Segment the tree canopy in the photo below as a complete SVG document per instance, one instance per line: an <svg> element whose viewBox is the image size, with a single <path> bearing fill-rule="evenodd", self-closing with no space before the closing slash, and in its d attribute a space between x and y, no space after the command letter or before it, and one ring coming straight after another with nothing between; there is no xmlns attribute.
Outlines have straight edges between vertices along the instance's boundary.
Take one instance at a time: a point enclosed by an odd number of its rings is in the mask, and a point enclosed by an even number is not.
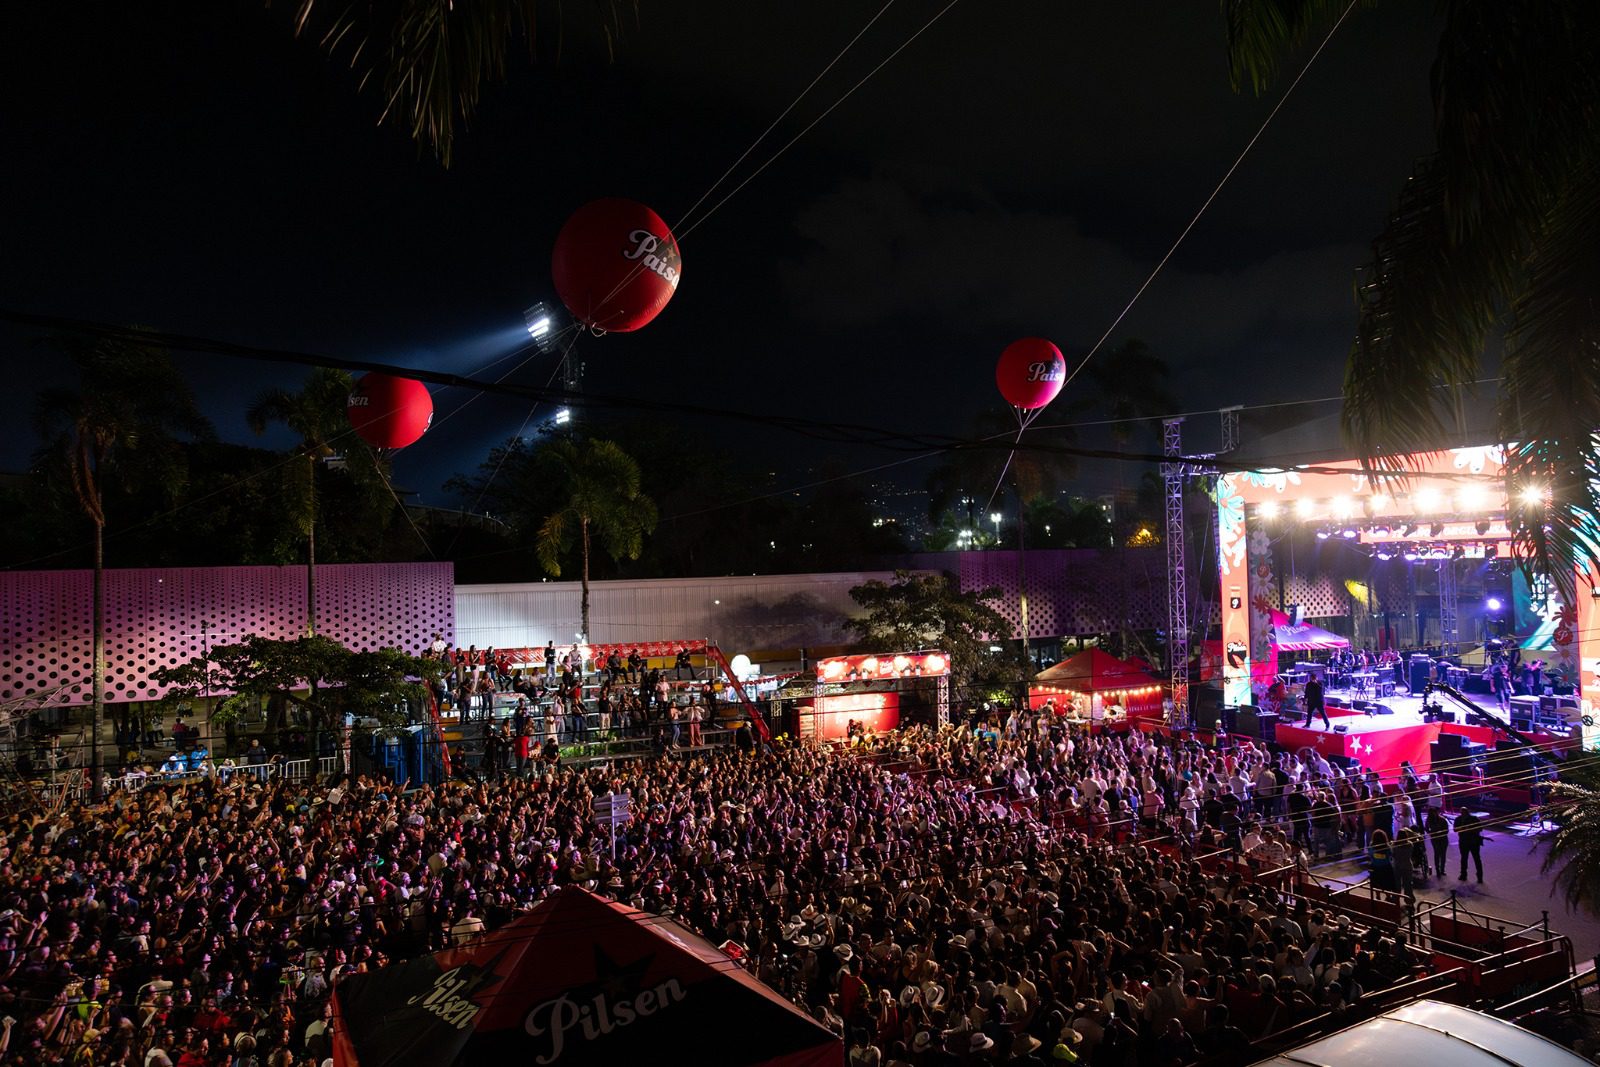
<svg viewBox="0 0 1600 1067"><path fill-rule="evenodd" d="M183 664L154 671L152 678L168 688L167 703L191 702L206 694L229 693L288 701L305 709L316 729L331 729L344 713L376 717L383 725L396 725L406 720L405 704L426 698L425 683L437 680L442 668L438 661L412 656L396 648L354 651L332 639L320 636L281 641L252 635L239 642L212 647L209 657L196 657Z"/></svg>
<svg viewBox="0 0 1600 1067"><path fill-rule="evenodd" d="M990 653L991 645L1002 645L1013 637L1010 624L989 602L1001 596L998 589L961 592L951 575L898 570L891 584L875 579L850 589L850 596L865 612L845 623L863 650L876 652L939 649L951 655L952 675L958 686L1011 684L1021 677L1014 657Z"/></svg>

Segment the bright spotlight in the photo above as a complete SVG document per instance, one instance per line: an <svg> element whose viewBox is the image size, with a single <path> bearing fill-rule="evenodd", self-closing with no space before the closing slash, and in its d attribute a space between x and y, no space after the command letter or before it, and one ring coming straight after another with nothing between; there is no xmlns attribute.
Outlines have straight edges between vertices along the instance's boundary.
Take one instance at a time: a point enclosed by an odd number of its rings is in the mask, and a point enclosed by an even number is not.
<svg viewBox="0 0 1600 1067"><path fill-rule="evenodd" d="M1310 518L1314 514L1316 505L1314 500L1309 498L1301 498L1295 501L1295 512L1297 516L1302 519Z"/></svg>
<svg viewBox="0 0 1600 1067"><path fill-rule="evenodd" d="M536 347L545 352L549 352L553 339L554 316L543 302L539 302L524 310L524 321L529 334Z"/></svg>
<svg viewBox="0 0 1600 1067"><path fill-rule="evenodd" d="M1353 502L1348 496L1337 496L1330 501L1330 508L1334 516L1341 519L1350 517L1353 512Z"/></svg>
<svg viewBox="0 0 1600 1067"><path fill-rule="evenodd" d="M1002 516L999 512L992 512L989 517L991 522L997 524L1001 523Z"/></svg>
<svg viewBox="0 0 1600 1067"><path fill-rule="evenodd" d="M1262 518L1268 520L1274 520L1278 518L1281 512L1280 506L1274 501L1268 501L1261 504L1258 508L1258 515Z"/></svg>
<svg viewBox="0 0 1600 1067"><path fill-rule="evenodd" d="M1380 492L1372 494L1368 499L1368 506L1372 514L1381 514L1390 506L1391 501L1388 495Z"/></svg>
<svg viewBox="0 0 1600 1067"><path fill-rule="evenodd" d="M570 409L566 408L561 408L556 412L553 420L556 425L564 425L570 423L572 417Z"/></svg>
<svg viewBox="0 0 1600 1067"><path fill-rule="evenodd" d="M1503 602L1497 597L1492 596L1486 599L1485 606L1491 612L1497 612L1501 610L1503 606Z"/></svg>
<svg viewBox="0 0 1600 1067"><path fill-rule="evenodd" d="M1419 512L1432 512L1439 508L1442 498L1438 490L1433 488L1423 488L1412 497L1415 510Z"/></svg>
<svg viewBox="0 0 1600 1067"><path fill-rule="evenodd" d="M1462 486L1457 492L1456 497L1458 511L1467 512L1483 510L1488 504L1488 494L1482 486L1474 484Z"/></svg>
<svg viewBox="0 0 1600 1067"><path fill-rule="evenodd" d="M1523 488L1519 494L1519 498L1523 504L1530 506L1542 505L1548 498L1548 492L1545 488L1535 485L1530 485Z"/></svg>

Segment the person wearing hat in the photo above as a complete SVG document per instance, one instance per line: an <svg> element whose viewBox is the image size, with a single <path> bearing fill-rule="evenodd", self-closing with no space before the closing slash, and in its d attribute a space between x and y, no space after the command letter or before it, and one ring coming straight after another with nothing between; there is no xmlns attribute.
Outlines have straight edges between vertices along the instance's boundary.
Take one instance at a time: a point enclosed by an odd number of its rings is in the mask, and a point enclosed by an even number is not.
<svg viewBox="0 0 1600 1067"><path fill-rule="evenodd" d="M1039 1052L1043 1047L1043 1041L1023 1031L1015 1035L1007 1062L1014 1065L1021 1064L1030 1067L1043 1067L1045 1062Z"/></svg>

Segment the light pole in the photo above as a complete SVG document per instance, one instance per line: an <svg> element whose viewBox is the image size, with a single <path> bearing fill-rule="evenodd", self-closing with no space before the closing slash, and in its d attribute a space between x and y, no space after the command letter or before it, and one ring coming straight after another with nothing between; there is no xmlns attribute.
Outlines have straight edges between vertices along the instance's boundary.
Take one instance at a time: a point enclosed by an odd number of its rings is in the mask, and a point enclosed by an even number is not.
<svg viewBox="0 0 1600 1067"><path fill-rule="evenodd" d="M1000 540L1000 525L1002 518L1001 512L991 512L989 517L995 528L995 546L999 548Z"/></svg>

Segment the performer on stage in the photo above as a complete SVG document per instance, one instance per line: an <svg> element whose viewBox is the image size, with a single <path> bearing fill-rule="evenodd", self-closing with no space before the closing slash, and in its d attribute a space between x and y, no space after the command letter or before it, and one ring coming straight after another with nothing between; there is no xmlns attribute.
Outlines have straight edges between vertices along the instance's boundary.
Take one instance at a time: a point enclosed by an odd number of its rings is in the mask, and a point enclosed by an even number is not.
<svg viewBox="0 0 1600 1067"><path fill-rule="evenodd" d="M1304 690L1307 713L1307 719L1306 724L1308 728L1313 725L1315 717L1320 714L1325 728L1331 731L1331 723L1324 704L1324 688L1320 680L1313 676L1307 682Z"/></svg>

